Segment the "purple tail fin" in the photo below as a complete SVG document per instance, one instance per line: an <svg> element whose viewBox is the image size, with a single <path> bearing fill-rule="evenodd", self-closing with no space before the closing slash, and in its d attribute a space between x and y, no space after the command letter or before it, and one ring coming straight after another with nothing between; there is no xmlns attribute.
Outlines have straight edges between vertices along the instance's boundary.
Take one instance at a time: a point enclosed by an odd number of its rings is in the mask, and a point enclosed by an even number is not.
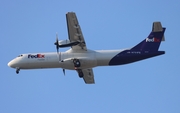
<svg viewBox="0 0 180 113"><path fill-rule="evenodd" d="M150 51L148 52L153 51L158 51L160 44L164 35L165 29L164 27L162 31L157 31L159 32L155 31L157 32L153 31L151 32L148 37L138 44L131 49L131 50L140 51Z"/></svg>

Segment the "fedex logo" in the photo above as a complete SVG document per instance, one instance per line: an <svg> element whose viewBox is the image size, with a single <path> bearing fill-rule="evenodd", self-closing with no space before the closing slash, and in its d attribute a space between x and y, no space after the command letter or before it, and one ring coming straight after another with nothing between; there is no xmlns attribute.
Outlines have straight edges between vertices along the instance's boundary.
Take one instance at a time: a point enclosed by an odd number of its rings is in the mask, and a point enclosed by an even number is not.
<svg viewBox="0 0 180 113"><path fill-rule="evenodd" d="M41 54L34 55L30 54L29 53L28 58L45 58L45 55Z"/></svg>
<svg viewBox="0 0 180 113"><path fill-rule="evenodd" d="M151 38L153 39L146 38L146 42L160 42L160 39L156 38Z"/></svg>

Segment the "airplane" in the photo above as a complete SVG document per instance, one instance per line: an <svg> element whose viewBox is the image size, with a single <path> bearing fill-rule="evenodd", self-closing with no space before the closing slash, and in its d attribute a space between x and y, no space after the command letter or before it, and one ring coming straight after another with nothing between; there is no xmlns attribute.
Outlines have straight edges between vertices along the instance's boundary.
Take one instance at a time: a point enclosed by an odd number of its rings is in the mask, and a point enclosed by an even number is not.
<svg viewBox="0 0 180 113"><path fill-rule="evenodd" d="M85 83L88 84L95 84L93 69L94 67L101 66L111 66L127 64L142 60L153 57L165 54L165 51L160 51L158 50L161 43L161 41L165 41L164 34L166 28L161 26L161 22L153 22L152 30L148 36L147 38L146 38L138 44L132 47L127 49L111 50L91 50L87 48L85 40L82 33L81 28L78 22L78 20L75 13L73 12L68 12L66 15L67 26L68 32L69 40L60 40L59 42L58 37L56 33L56 42L54 43L56 47L57 52L39 53L32 53L22 54L12 60L8 63L8 66L16 69L16 73L18 74L21 69L34 69L57 68L62 68L64 74L65 76L65 69L70 70L76 70L80 78L83 78ZM70 49L64 52L60 52L59 49L64 47L70 47Z"/></svg>

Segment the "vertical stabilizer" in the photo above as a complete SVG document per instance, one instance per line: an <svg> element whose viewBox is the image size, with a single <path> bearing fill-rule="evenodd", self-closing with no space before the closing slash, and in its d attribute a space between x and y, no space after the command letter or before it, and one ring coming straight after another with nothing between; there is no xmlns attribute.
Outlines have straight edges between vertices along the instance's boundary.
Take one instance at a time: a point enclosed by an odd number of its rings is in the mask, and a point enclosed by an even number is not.
<svg viewBox="0 0 180 113"><path fill-rule="evenodd" d="M148 52L153 51L158 51L161 41L164 41L165 40L164 37L165 28L163 28L160 22L153 22L152 30L148 37L138 44L131 49L131 50L140 51L150 51Z"/></svg>

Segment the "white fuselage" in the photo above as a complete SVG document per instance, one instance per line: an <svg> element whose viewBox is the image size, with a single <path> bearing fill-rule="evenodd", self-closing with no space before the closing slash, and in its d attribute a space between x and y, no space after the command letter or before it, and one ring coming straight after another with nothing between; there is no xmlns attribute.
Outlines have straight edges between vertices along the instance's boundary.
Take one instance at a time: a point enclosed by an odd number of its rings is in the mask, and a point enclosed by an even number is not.
<svg viewBox="0 0 180 113"><path fill-rule="evenodd" d="M35 53L23 54L14 59L8 63L8 66L15 68L26 69L32 69L51 68L60 68L74 70L74 66L73 61L74 58L80 59L81 65L80 69L92 68L98 66L105 66L109 65L109 62L112 58L123 50L102 50L94 51L90 50L79 52L71 49L65 52L60 52L59 55L55 52L43 53Z"/></svg>

